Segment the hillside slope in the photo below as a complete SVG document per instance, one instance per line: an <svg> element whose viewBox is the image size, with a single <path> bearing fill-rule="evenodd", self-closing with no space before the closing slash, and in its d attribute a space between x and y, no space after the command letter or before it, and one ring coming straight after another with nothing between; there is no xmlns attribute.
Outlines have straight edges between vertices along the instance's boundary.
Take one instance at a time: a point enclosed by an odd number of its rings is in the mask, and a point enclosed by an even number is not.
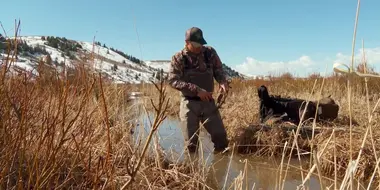
<svg viewBox="0 0 380 190"><path fill-rule="evenodd" d="M43 36L22 36L18 38L17 49L18 53L11 68L26 70L34 74L38 74L37 69L39 62L39 60L44 59L48 65L62 72L64 66L70 68L79 63L86 63L88 68L104 73L108 78L117 83L135 83L148 82L153 79L157 79L161 75L165 77L170 65L170 61L164 61L160 62L154 61L143 61L136 58L121 51L97 42L94 43L70 40L63 37ZM0 35L0 58L3 62L7 48L6 39ZM231 69L226 65L223 66L230 77L240 77L243 76Z"/></svg>

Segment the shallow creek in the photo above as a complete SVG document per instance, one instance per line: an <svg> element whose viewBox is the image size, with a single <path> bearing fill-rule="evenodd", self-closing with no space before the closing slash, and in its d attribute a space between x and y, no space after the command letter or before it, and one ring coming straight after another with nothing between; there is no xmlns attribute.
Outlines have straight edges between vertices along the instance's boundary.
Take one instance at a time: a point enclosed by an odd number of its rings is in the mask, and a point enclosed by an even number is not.
<svg viewBox="0 0 380 190"><path fill-rule="evenodd" d="M244 172L245 164L244 160L247 160L247 179L244 179L243 189L246 189L246 182L248 182L248 189L296 189L302 182L303 177L306 177L307 171L302 174L299 169L300 163L298 159L292 159L285 175L286 166L288 159L284 159L283 171L281 181L283 187L278 187L281 161L281 158L275 158L261 157L231 153L224 155L215 155L213 152L213 144L208 133L203 129L201 129L200 136L200 142L203 149L197 156L203 157L206 167L213 166L215 172L210 172L206 175L217 182L217 184L210 181L208 185L216 189L222 189L225 183L228 190L234 180L239 174ZM178 118L168 117L159 127L157 134L159 144L165 151L169 160L176 162L180 162L184 160L184 140ZM145 138L149 133L151 126L149 120L154 121L154 114L150 113L146 114L143 109L139 109L140 100L136 99L136 111L138 116L136 120L137 126L134 131L134 141L144 143ZM313 175L305 185L305 189L320 189L319 177ZM327 180L323 180L323 186L333 189L333 183ZM302 159L303 165L308 163L309 159Z"/></svg>

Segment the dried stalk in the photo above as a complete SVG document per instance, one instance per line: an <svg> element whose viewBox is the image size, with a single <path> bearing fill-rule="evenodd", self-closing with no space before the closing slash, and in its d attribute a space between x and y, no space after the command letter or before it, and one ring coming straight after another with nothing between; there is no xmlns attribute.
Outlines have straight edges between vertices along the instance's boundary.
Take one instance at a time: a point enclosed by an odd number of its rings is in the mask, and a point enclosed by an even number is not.
<svg viewBox="0 0 380 190"><path fill-rule="evenodd" d="M134 181L137 173L138 172L143 160L144 160L146 152L149 146L151 140L154 134L157 130L161 123L165 120L169 105L169 99L167 99L165 90L164 83L162 80L159 87L156 83L152 82L158 91L159 95L159 98L158 105L154 104L152 98L151 101L153 107L154 107L156 115L155 119L152 126L149 134L145 142L143 149L136 166L132 165L132 169L128 169L128 173L130 177L129 181L125 184L123 185L121 189L125 189L129 187Z"/></svg>

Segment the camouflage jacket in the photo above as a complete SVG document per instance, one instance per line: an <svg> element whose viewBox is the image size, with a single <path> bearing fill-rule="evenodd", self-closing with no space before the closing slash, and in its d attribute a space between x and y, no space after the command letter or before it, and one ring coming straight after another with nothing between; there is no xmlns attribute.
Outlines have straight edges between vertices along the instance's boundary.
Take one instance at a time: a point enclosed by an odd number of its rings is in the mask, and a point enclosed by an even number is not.
<svg viewBox="0 0 380 190"><path fill-rule="evenodd" d="M170 86L180 91L184 91L196 95L200 90L204 90L195 84L184 81L184 75L186 71L184 66L186 57L190 57L186 64L191 64L191 68L200 68L204 67L204 59L205 61L204 54L206 50L207 58L213 70L214 78L219 84L226 83L227 81L226 75L222 67L222 63L215 49L209 46L203 46L201 53L195 54L189 51L185 48L178 52L172 56L168 79Z"/></svg>

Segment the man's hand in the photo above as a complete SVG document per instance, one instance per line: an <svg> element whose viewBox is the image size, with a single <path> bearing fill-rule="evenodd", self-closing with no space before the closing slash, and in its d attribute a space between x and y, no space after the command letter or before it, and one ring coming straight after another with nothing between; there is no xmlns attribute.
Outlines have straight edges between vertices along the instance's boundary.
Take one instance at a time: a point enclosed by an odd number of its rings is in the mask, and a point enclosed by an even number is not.
<svg viewBox="0 0 380 190"><path fill-rule="evenodd" d="M200 97L202 101L211 101L213 99L212 95L213 94L204 90L200 90L197 95L198 96Z"/></svg>
<svg viewBox="0 0 380 190"><path fill-rule="evenodd" d="M223 93L227 93L229 89L229 87L228 83L222 83L224 84L220 84L220 89L219 90Z"/></svg>

